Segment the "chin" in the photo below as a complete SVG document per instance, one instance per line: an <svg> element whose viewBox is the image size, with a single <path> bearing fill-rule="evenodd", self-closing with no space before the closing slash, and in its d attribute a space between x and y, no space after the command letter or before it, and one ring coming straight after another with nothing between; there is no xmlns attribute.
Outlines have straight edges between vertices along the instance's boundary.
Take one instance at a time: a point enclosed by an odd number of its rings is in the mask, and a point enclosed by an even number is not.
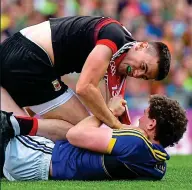
<svg viewBox="0 0 192 190"><path fill-rule="evenodd" d="M124 73L123 70L119 69L117 70L117 74L118 74L122 76L126 76L128 75Z"/></svg>
<svg viewBox="0 0 192 190"><path fill-rule="evenodd" d="M132 75L128 74L126 75L129 77L134 77Z"/></svg>

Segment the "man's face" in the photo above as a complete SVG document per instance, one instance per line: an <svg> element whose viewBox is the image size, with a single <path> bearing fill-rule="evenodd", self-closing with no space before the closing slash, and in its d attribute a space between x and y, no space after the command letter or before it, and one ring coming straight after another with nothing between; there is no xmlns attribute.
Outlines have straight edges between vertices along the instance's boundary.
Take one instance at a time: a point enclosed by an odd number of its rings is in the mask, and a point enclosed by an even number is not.
<svg viewBox="0 0 192 190"><path fill-rule="evenodd" d="M153 120L155 119L150 119L149 116L149 106L148 108L144 110L144 114L143 115L139 120L139 128L144 129L142 130L148 131L149 129L153 129L155 127L156 123L157 122Z"/></svg>
<svg viewBox="0 0 192 190"><path fill-rule="evenodd" d="M146 80L150 79L154 79L157 77L158 71L158 56L156 50L149 45L148 43L144 42L138 42L137 44L130 49L125 57L120 64L118 68L118 72L123 75L125 75L136 78L142 78Z"/></svg>

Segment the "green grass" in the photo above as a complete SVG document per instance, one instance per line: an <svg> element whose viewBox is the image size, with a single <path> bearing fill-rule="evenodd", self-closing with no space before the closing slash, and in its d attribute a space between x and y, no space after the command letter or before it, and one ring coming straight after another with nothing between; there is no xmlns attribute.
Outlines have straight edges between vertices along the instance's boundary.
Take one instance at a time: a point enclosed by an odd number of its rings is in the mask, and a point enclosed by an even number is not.
<svg viewBox="0 0 192 190"><path fill-rule="evenodd" d="M172 156L170 161L168 162L168 166L167 173L163 180L159 181L109 181L93 182L71 181L50 181L28 182L9 182L5 180L2 181L1 188L3 190L85 190L123 190L129 190L127 189L134 190L132 189L143 190L159 189L166 190L185 190L192 189L192 155L190 156Z"/></svg>

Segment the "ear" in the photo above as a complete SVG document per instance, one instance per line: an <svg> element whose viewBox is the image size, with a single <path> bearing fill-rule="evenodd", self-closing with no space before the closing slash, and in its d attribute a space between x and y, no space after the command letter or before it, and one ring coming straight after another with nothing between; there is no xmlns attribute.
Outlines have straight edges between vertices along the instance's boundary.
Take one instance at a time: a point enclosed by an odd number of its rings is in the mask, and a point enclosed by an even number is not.
<svg viewBox="0 0 192 190"><path fill-rule="evenodd" d="M135 50L141 50L148 47L149 43L147 42L140 42L135 46Z"/></svg>
<svg viewBox="0 0 192 190"><path fill-rule="evenodd" d="M150 119L150 121L147 128L150 130L153 130L156 126L156 120L154 119Z"/></svg>

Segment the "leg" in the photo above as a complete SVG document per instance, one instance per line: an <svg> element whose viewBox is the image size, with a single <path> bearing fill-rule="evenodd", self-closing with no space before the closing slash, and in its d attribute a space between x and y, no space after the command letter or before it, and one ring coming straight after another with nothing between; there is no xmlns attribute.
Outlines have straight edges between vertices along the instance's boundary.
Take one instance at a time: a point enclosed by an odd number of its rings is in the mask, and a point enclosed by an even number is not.
<svg viewBox="0 0 192 190"><path fill-rule="evenodd" d="M67 122L62 120L52 119L38 119L38 127L36 135L39 136L45 137L49 139L50 139L55 142L57 140L64 140L66 139L66 135L68 131L73 125Z"/></svg>
<svg viewBox="0 0 192 190"><path fill-rule="evenodd" d="M17 105L9 94L5 89L1 87L1 110L7 111L8 112L12 112L16 115L27 115L24 110L23 110Z"/></svg>
<svg viewBox="0 0 192 190"><path fill-rule="evenodd" d="M0 177L2 177L2 171L4 163L4 149L7 145L11 138L13 138L17 135L30 135L28 134L43 136L50 139L54 141L64 139L66 139L66 134L71 127L74 126L69 123L62 120L52 119L38 119L34 118L26 117L13 116L12 113L8 113L3 111L0 111L1 118L0 137Z"/></svg>
<svg viewBox="0 0 192 190"><path fill-rule="evenodd" d="M89 114L87 110L71 89L69 89L66 91L58 97L42 104L34 106L30 106L29 108L35 113L45 119L56 119L66 121L74 125L76 124L83 119L89 116Z"/></svg>
<svg viewBox="0 0 192 190"><path fill-rule="evenodd" d="M69 129L70 128L88 116L89 114L85 107L84 107L80 101L70 89L66 92L64 94L58 101L62 103L60 106L57 101L50 104L51 108L47 109L47 107L42 107L46 110L51 110L41 115L44 120L38 120L38 126L34 124L37 119L28 116L24 111L19 108L5 89L1 88L3 93L2 97L3 103L5 100L9 100L9 104L4 104L2 109L9 111L15 111L14 115L20 115L25 117L20 118L19 116L16 119L15 123L11 124L14 125L10 127L10 122L4 122L10 119L11 115L4 114L1 111L1 117L7 117L2 123L2 127L9 131L7 136L6 134L4 139L9 139L14 137L16 135L34 135L43 136L49 138L53 140L62 139L66 139L66 134ZM42 105L38 106L31 106L34 107L41 108ZM47 106L46 102L43 106ZM5 109L6 105L8 107ZM37 112L34 113L38 114Z"/></svg>
<svg viewBox="0 0 192 190"><path fill-rule="evenodd" d="M4 163L4 149L8 143L10 139L10 138L14 136L14 131L13 127L9 121L10 121L10 116L11 118L12 113L8 113L6 112L0 111L1 118L0 129L0 177L4 176L3 175L3 171L2 171Z"/></svg>
<svg viewBox="0 0 192 190"><path fill-rule="evenodd" d="M53 141L59 140L66 139L66 134L71 127L73 127L73 125L65 121L56 119L38 119L26 116L15 116L11 114L13 113L8 113L4 111L0 111L1 118L0 137L0 143L2 147L12 138L19 135L43 136L52 140Z"/></svg>
<svg viewBox="0 0 192 190"><path fill-rule="evenodd" d="M85 107L82 104L78 98L74 95L74 96L67 101L67 102L52 110L48 112L41 116L44 118L49 119L58 119L66 121L74 125L76 124L85 118L89 116L89 114Z"/></svg>

